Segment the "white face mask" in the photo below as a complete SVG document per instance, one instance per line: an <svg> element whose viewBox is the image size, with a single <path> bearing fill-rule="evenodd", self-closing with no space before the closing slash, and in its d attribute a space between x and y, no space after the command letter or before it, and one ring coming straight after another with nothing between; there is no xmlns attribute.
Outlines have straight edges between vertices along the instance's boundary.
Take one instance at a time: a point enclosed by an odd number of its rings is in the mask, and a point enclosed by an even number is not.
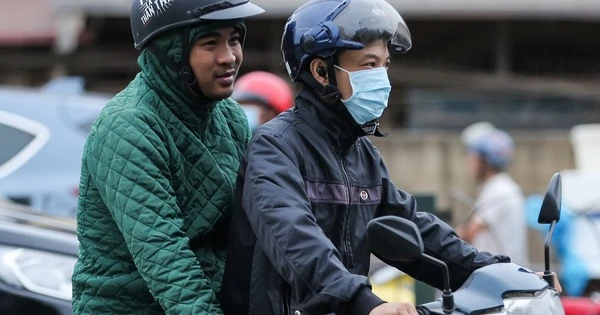
<svg viewBox="0 0 600 315"><path fill-rule="evenodd" d="M387 73L386 67L379 67L371 69L350 72L336 65L335 67L340 70L348 73L352 90L352 95L347 99L342 101L351 115L358 124L362 125L366 123L380 118L388 104L389 95L391 91L391 85Z"/></svg>
<svg viewBox="0 0 600 315"><path fill-rule="evenodd" d="M260 118L261 110L262 109L257 106L251 105L241 105L245 112L247 117L249 128L252 132L253 131L260 125Z"/></svg>

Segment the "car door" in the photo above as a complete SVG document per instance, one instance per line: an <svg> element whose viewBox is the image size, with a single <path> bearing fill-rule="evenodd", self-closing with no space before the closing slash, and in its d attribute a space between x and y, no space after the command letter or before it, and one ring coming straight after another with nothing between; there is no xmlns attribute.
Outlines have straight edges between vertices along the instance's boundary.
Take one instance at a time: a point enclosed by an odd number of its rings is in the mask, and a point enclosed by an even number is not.
<svg viewBox="0 0 600 315"><path fill-rule="evenodd" d="M3 128L0 132L0 195L22 204L28 205L50 214L72 217L76 215L81 161L84 146L90 126L108 99L106 95L53 93L31 89L0 89L0 124ZM11 149L3 149L9 145Z"/></svg>

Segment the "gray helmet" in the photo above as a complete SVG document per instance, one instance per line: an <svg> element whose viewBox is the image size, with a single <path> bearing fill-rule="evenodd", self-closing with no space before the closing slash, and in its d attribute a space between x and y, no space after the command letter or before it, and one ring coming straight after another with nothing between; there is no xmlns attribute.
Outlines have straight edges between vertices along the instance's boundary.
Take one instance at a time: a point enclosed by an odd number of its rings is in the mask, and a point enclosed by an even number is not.
<svg viewBox="0 0 600 315"><path fill-rule="evenodd" d="M247 0L134 0L131 7L130 20L132 32L136 49L140 49L146 45L151 39L164 32L180 27L196 23L213 20L224 20L244 18L262 13L263 9L251 3Z"/></svg>

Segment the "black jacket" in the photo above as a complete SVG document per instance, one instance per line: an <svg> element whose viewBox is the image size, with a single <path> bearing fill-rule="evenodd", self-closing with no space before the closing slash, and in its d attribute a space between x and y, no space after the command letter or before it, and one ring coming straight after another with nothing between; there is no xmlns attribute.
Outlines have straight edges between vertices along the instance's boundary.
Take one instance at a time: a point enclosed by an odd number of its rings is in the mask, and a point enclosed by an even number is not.
<svg viewBox="0 0 600 315"><path fill-rule="evenodd" d="M508 258L480 252L460 240L449 226L431 214L416 211L416 205L413 197L395 187L376 148L350 120L349 115L334 105L327 106L309 90L302 90L296 99L296 107L280 115L258 129L252 138L238 175L236 196L229 241L225 273L220 296L221 305L226 315L254 314L261 315L312 314L366 314L382 301L371 292L367 276L370 262L370 252L366 236L366 225L372 218L384 215L397 215L412 220L420 228L426 252L448 263L453 287L459 287L474 269L493 263L508 261ZM443 277L440 270L422 261L403 264L388 262L414 277L441 289Z"/></svg>

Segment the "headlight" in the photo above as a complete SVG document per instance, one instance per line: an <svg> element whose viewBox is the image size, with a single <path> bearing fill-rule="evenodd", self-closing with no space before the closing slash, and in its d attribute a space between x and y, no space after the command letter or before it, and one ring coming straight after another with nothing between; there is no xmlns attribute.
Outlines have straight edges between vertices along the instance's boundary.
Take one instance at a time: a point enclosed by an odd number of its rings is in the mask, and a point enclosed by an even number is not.
<svg viewBox="0 0 600 315"><path fill-rule="evenodd" d="M558 295L554 290L544 290L534 296L515 296L504 299L505 315L564 315L565 313L562 304Z"/></svg>
<svg viewBox="0 0 600 315"><path fill-rule="evenodd" d="M76 259L75 257L68 256L30 249L0 246L0 281L40 294L56 298L67 300L71 300L72 294L72 290L71 279Z"/></svg>

